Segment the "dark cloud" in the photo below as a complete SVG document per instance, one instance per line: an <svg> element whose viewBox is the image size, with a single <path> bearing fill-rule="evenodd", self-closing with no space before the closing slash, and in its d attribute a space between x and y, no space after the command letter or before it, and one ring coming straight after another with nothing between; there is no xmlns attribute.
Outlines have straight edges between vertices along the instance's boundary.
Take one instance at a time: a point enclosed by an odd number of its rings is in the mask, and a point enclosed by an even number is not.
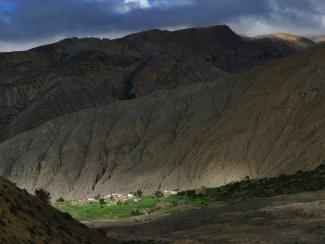
<svg viewBox="0 0 325 244"><path fill-rule="evenodd" d="M97 36L114 35L114 33L126 33L155 28L167 28L224 24L229 24L238 32L249 34L263 34L267 32L294 32L302 34L317 34L325 28L325 20L324 16L325 4L323 0L204 0L153 0L149 1L150 6L133 3L138 0L131 0L131 4L124 0L9 0L0 0L0 41L4 46L0 50L14 48L22 49L16 45L40 43L69 36ZM142 0L143 4L149 0Z"/></svg>

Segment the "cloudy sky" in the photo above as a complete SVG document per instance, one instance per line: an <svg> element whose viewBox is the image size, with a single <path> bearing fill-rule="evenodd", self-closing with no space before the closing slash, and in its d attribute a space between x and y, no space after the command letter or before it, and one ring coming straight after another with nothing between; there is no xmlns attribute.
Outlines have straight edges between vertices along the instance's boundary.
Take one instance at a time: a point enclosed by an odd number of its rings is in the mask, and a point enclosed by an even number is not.
<svg viewBox="0 0 325 244"><path fill-rule="evenodd" d="M155 28L168 29L172 30L182 28L200 26L206 26L222 24L227 24L238 33L250 35L264 34L274 32L288 32L310 36L325 34L325 0L0 0L0 51L24 50L41 44L48 43L72 36L82 37L91 36L114 38L135 32Z"/></svg>

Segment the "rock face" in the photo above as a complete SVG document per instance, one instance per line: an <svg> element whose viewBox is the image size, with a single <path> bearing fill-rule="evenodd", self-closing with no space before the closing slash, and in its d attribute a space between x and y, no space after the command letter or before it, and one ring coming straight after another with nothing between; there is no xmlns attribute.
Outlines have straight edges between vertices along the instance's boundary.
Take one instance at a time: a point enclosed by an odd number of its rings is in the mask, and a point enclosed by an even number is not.
<svg viewBox="0 0 325 244"><path fill-rule="evenodd" d="M150 193L158 189L187 188L219 185L248 176L252 178L273 176L283 173L290 173L302 169L312 169L325 162L325 122L324 118L325 104L325 71L322 65L325 61L325 47L317 47L248 70L233 76L215 81L180 86L174 89L155 91L132 100L112 102L108 105L96 108L86 109L51 120L34 129L11 138L0 144L0 173L16 183L21 187L30 190L40 187L47 189L56 197L80 198L100 193L120 192L141 189Z"/></svg>
<svg viewBox="0 0 325 244"><path fill-rule="evenodd" d="M19 189L13 184L1 177L0 178L0 243L69 243L73 244L90 243L116 243L115 241L111 242L99 233L91 230L74 220L66 214L61 213L49 205L41 202L35 197L30 195L26 192Z"/></svg>
<svg viewBox="0 0 325 244"><path fill-rule="evenodd" d="M24 52L4 53L0 54L0 129L0 141L37 127L43 123L56 117L83 109L103 106L117 100L123 100L146 95L158 90L175 88L180 85L201 82L218 79L232 73L240 71L276 58L282 57L297 50L279 41L247 40L243 39L226 26L216 26L208 28L187 29L173 32L154 30L131 35L121 39L113 40L90 38L82 39L72 38L53 44L37 48Z"/></svg>

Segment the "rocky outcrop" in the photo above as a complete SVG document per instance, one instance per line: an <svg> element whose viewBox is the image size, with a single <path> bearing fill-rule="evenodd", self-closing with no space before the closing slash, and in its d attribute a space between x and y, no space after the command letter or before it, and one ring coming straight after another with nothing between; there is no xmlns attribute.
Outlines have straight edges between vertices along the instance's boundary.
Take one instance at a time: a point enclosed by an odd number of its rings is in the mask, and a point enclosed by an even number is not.
<svg viewBox="0 0 325 244"><path fill-rule="evenodd" d="M0 54L0 129L0 142L11 137L34 128L47 121L62 115L85 109L106 105L113 101L127 99L147 95L154 91L165 89L172 89L180 85L195 83L218 79L230 73L234 73L285 55L295 52L294 48L277 41L245 40L238 36L228 26L217 26L209 28L195 28L172 32L155 30L139 33L115 40L88 38L82 39L72 38L61 41L57 43L36 48L25 52L6 53Z"/></svg>
<svg viewBox="0 0 325 244"><path fill-rule="evenodd" d="M10 139L0 144L0 173L24 188L31 190L42 187L52 192L55 197L81 198L99 193L119 192L140 189L149 192L159 189L190 188L219 185L248 176L252 178L265 177L286 173L291 173L301 169L312 169L324 162L325 128L324 112L325 72L321 64L325 62L325 47L319 47L280 59L221 80L187 85L168 90L155 91L134 100L117 101L97 108L87 109L51 120L38 127Z"/></svg>
<svg viewBox="0 0 325 244"><path fill-rule="evenodd" d="M90 243L117 243L117 241L110 241L96 231L90 229L74 220L67 214L60 213L60 212L49 205L42 202L35 197L30 195L25 191L18 189L15 185L0 177L0 243L69 243L73 244Z"/></svg>

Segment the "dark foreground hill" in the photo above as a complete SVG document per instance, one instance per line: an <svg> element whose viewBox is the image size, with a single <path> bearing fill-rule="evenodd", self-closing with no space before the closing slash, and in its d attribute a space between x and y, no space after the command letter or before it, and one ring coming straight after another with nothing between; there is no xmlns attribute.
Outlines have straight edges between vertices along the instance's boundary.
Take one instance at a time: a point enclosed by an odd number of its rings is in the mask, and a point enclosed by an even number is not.
<svg viewBox="0 0 325 244"><path fill-rule="evenodd" d="M35 197L30 195L26 192L17 188L17 187L0 176L0 243L18 243L36 243L34 244L43 243L67 243L71 244L92 243L113 243L97 232L89 229L80 223L74 220L67 214L59 212L51 206L40 201Z"/></svg>
<svg viewBox="0 0 325 244"><path fill-rule="evenodd" d="M158 189L189 188L198 188L202 186L215 186L246 177L254 178L265 177L294 172L301 169L310 170L325 162L325 125L324 115L325 107L325 71L323 65L325 61L325 47L321 46L261 65L227 78L214 81L180 86L174 89L157 91L133 100L116 101L99 108L87 109L51 120L32 130L21 134L0 144L0 173L28 190L43 186L57 197L79 198L101 193L120 192L141 189L150 193Z"/></svg>
<svg viewBox="0 0 325 244"><path fill-rule="evenodd" d="M226 26L214 26L216 27L187 29L174 32L155 30L134 34L121 39L113 40L90 38L81 39L73 38L64 40L54 44L40 47L24 52L4 53L0 54L0 137L2 141L18 134L34 128L49 120L65 114L78 111L82 109L103 106L117 100L122 100L147 95L154 91L165 89L172 89L180 85L201 82L218 79L230 73L234 73L277 58L285 56L297 50L291 43L285 43L281 40L245 40L236 34Z"/></svg>

